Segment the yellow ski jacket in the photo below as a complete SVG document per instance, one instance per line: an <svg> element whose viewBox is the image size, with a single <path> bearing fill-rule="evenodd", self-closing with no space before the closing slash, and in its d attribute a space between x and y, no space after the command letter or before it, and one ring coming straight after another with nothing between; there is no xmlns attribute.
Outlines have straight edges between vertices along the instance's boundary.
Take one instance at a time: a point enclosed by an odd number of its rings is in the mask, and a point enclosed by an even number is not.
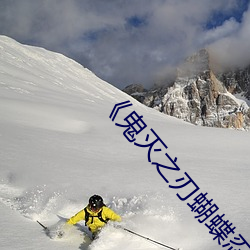
<svg viewBox="0 0 250 250"><path fill-rule="evenodd" d="M92 233L95 233L107 223L103 222L109 220L121 222L121 217L112 210L109 208L105 206L103 206L99 211L95 212L91 211L88 207L85 208L89 214L89 216L88 221L85 221L86 224ZM85 220L85 210L83 209L73 216L67 221L67 224L69 224L73 225L82 220ZM99 215L101 210L101 218L104 220L104 221L100 220L98 217L98 213Z"/></svg>

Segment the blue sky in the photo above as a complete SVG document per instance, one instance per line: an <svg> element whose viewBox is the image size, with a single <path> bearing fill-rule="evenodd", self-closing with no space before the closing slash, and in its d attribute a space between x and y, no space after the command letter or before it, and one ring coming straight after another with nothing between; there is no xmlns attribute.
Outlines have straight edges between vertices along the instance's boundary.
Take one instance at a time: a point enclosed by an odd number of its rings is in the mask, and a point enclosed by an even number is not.
<svg viewBox="0 0 250 250"><path fill-rule="evenodd" d="M228 20L233 17L238 23L240 23L242 22L243 14L247 11L249 3L249 0L241 0L237 2L237 7L228 12L224 12L222 8L222 10L218 9L211 13L211 18L207 20L206 28L209 29L216 28L217 26L221 26L226 21L224 20Z"/></svg>
<svg viewBox="0 0 250 250"><path fill-rule="evenodd" d="M65 0L46 0L42 1L24 0L0 0L0 34L9 36L20 42L43 47L50 50L62 53L76 60L92 71L101 78L120 88L132 83L141 83L148 87L157 82L164 82L175 67L185 58L202 48L210 48L212 54L216 56L216 60L226 65L250 63L249 53L250 49L250 19L249 0L153 0Z"/></svg>

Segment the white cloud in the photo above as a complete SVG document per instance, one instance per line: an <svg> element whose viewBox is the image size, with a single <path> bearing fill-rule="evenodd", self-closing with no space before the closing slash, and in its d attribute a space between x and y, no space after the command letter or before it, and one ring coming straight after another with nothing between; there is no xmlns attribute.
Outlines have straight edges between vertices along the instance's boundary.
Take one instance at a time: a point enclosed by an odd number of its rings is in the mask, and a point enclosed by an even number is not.
<svg viewBox="0 0 250 250"><path fill-rule="evenodd" d="M250 62L250 58L249 54L250 48L250 11L249 9L246 13L245 11L242 21L234 31L221 39L214 40L216 41L210 45L210 49L216 57L216 60L220 63L226 66L247 66Z"/></svg>
<svg viewBox="0 0 250 250"><path fill-rule="evenodd" d="M171 67L190 54L203 47L213 43L213 48L220 51L223 47L235 47L240 39L243 48L247 48L245 40L249 39L249 17L246 13L242 24L232 18L212 30L208 30L204 28L216 11L221 11L228 16L240 1L234 0L200 0L184 0L180 1L172 0L133 0L129 1L117 0L74 0L70 1L64 0L51 0L37 1L29 0L15 1L1 0L0 5L0 33L8 35L22 42L34 43L49 49L61 52L79 61L89 68L99 76L120 87L133 82L140 82L148 85L155 80L155 76L163 78L165 69ZM131 17L136 17L144 23L138 26L131 25Z"/></svg>
<svg viewBox="0 0 250 250"><path fill-rule="evenodd" d="M226 37L231 36L236 33L239 30L240 26L240 25L233 17L225 21L222 25L215 28L209 30L205 30L203 34L201 34L200 41L201 44L210 44L215 41L217 41Z"/></svg>

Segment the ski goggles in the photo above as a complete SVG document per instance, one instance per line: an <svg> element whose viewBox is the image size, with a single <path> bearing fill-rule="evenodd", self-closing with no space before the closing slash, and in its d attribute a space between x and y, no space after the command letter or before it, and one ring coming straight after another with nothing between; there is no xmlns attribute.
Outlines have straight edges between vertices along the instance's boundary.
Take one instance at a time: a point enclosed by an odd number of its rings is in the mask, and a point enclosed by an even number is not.
<svg viewBox="0 0 250 250"><path fill-rule="evenodd" d="M95 206L91 205L93 206L90 205L89 207L91 211L96 212L100 210L102 208Z"/></svg>

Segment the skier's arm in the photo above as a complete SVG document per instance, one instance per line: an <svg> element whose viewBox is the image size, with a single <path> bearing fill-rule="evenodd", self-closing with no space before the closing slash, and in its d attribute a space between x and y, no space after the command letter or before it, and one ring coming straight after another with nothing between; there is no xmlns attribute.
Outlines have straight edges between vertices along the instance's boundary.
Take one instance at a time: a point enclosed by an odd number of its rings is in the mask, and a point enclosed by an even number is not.
<svg viewBox="0 0 250 250"><path fill-rule="evenodd" d="M108 220L109 219L113 221L117 221L120 222L122 220L120 216L120 215L117 214L112 210L106 207L105 208L105 216Z"/></svg>
<svg viewBox="0 0 250 250"><path fill-rule="evenodd" d="M80 211L69 219L67 222L67 224L73 225L80 221L80 220L84 220L85 216L85 212L86 211L82 210Z"/></svg>

